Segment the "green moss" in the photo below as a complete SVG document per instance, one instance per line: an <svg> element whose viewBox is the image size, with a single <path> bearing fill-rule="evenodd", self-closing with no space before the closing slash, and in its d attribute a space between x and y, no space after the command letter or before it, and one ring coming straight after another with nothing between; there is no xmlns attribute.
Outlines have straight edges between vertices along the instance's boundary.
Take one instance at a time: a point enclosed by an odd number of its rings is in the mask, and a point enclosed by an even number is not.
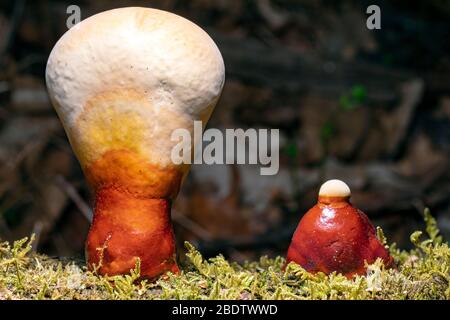
<svg viewBox="0 0 450 320"><path fill-rule="evenodd" d="M79 263L72 261L61 261L41 255L30 253L33 238L16 241L12 245L5 242L0 245L0 299L446 299L450 299L450 251L448 246L439 235L435 220L427 210L425 216L427 238L422 240L422 232L418 231L411 235L411 240L416 248L408 252L397 249L393 243L389 248L397 263L399 270L385 270L380 260L368 267L367 275L354 277L351 281L339 274L334 273L328 276L320 273L313 275L294 263L289 264L283 272L284 259L280 257L273 259L262 257L259 261L246 263L242 265L229 262L220 255L207 261L201 255L191 244L186 243L188 262L180 275L168 274L154 283L139 280L139 264L126 276L101 277L88 270ZM378 236L382 242L387 243L382 231L378 227Z"/></svg>

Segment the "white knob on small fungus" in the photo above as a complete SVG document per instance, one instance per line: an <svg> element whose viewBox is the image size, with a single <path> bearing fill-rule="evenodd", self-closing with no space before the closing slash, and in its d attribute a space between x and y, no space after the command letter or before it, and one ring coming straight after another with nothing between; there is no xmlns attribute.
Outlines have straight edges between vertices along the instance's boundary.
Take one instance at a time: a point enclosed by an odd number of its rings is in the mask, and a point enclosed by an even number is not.
<svg viewBox="0 0 450 320"><path fill-rule="evenodd" d="M326 181L324 184L323 183L319 191L319 196L328 197L350 197L351 193L350 189L347 184L340 180L336 179Z"/></svg>

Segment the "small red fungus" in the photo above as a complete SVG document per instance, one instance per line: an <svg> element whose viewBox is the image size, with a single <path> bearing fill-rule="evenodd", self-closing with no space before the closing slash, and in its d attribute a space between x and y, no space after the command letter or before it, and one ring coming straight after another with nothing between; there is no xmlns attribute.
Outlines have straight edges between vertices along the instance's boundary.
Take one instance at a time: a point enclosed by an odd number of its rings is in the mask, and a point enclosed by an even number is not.
<svg viewBox="0 0 450 320"><path fill-rule="evenodd" d="M378 258L382 259L386 267L394 267L394 262L388 251L377 238L375 229L365 214L357 208L353 207L349 200L351 194L348 186L340 180L330 180L323 184L319 192L318 203L303 216L295 232L287 254L287 263L293 261L300 265L306 270L313 273L322 272L329 274L336 271L350 278L354 275L362 275L366 273L365 261L370 265Z"/></svg>

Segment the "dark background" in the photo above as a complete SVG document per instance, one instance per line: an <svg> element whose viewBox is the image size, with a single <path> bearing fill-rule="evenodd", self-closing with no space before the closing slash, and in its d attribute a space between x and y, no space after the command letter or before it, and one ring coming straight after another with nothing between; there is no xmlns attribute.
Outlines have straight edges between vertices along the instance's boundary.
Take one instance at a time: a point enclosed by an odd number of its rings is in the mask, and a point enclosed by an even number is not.
<svg viewBox="0 0 450 320"><path fill-rule="evenodd" d="M245 0L71 1L17 1L0 1L0 240L15 240L34 232L38 236L34 248L39 252L60 256L82 256L84 242L89 226L91 198L81 171L46 93L44 78L47 57L55 42L66 30L67 6L74 3L81 7L82 19L101 11L122 6L145 6L163 9L182 15L206 29L222 51L227 69L227 81L220 101L208 127L229 128L281 128L280 173L271 177L259 176L259 166L216 166L194 165L173 209L174 226L179 244L188 239L207 256L222 253L233 260L255 259L264 253L272 256L285 253L291 236L301 216L315 204L318 188L328 178L341 178L351 186L353 203L368 214L374 224L383 226L389 242L397 242L401 248L409 248L409 233L423 226L422 210L429 206L447 240L450 234L450 1L329 1ZM381 6L381 30L367 30L365 9L372 3Z"/></svg>

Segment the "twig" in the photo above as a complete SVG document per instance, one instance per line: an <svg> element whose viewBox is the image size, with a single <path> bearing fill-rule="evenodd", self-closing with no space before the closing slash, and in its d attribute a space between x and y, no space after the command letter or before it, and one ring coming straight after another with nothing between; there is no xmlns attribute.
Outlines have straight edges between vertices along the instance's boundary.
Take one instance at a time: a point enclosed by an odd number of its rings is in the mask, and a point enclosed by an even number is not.
<svg viewBox="0 0 450 320"><path fill-rule="evenodd" d="M43 227L43 223L39 220L34 223L32 234L36 235L35 236L35 238L33 242L32 243L32 252L36 252L38 247L40 238L42 234Z"/></svg>
<svg viewBox="0 0 450 320"><path fill-rule="evenodd" d="M82 198L79 194L74 186L67 181L66 181L64 177L60 175L59 174L56 178L57 183L74 203L81 212L86 218L90 223L92 220L93 214L89 206Z"/></svg>
<svg viewBox="0 0 450 320"><path fill-rule="evenodd" d="M205 229L199 225L195 222L188 218L184 215L180 213L175 210L172 210L172 216L173 220L181 226L190 231L198 237L203 240L208 241L212 240L212 235Z"/></svg>

